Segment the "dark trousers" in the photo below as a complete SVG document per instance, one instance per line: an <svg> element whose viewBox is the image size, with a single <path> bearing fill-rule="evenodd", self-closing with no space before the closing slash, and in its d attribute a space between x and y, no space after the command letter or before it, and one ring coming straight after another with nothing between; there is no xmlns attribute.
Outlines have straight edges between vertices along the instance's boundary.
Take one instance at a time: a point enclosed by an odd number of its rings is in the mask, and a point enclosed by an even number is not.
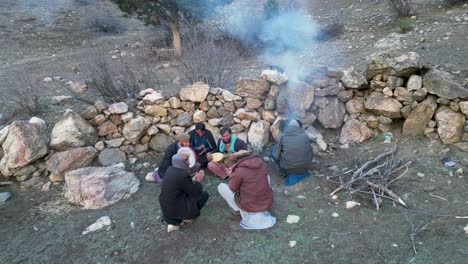
<svg viewBox="0 0 468 264"><path fill-rule="evenodd" d="M273 154L276 150L276 145L274 145L270 147L269 152L270 159L272 159L277 166L280 174L282 177L286 177L288 173L287 172L285 169L281 168L279 160L275 159Z"/></svg>
<svg viewBox="0 0 468 264"><path fill-rule="evenodd" d="M204 206L209 198L209 193L205 191L201 191L203 192L200 192L197 198L197 206L200 211ZM183 220L192 220L190 219L176 219L163 216L163 221L168 224L175 225L179 225L182 221Z"/></svg>

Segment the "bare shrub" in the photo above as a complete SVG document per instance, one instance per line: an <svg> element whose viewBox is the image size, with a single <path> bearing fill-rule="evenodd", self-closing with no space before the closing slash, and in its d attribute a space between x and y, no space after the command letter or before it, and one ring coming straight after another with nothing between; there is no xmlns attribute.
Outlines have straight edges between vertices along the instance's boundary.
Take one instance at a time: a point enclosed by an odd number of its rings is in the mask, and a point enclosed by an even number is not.
<svg viewBox="0 0 468 264"><path fill-rule="evenodd" d="M453 6L461 4L467 3L467 0L445 0L445 3L449 6Z"/></svg>
<svg viewBox="0 0 468 264"><path fill-rule="evenodd" d="M180 59L180 65L179 70L186 82L191 83L201 81L215 87L232 87L237 78L237 71L233 71L234 65L240 60L240 55L230 43L226 42L217 44L214 38L204 35L198 29L194 29L184 34L184 42L183 53Z"/></svg>
<svg viewBox="0 0 468 264"><path fill-rule="evenodd" d="M37 83L32 79L28 77L24 76L18 78L19 85L20 89L13 89L7 94L3 92L0 96L0 101L3 101L5 103L4 108L5 113L1 116L0 120L0 124L9 122L14 119L25 119L36 115L40 113L41 107L39 99L40 99L40 88Z"/></svg>
<svg viewBox="0 0 468 264"><path fill-rule="evenodd" d="M412 3L411 0L388 0L388 2L391 8L396 15L400 18L406 17L410 17L413 13Z"/></svg>
<svg viewBox="0 0 468 264"><path fill-rule="evenodd" d="M95 12L90 12L85 15L82 19L82 23L91 30L98 32L113 34L117 34L125 32L127 29L126 25L124 24L122 20L105 12L101 11L93 11Z"/></svg>
<svg viewBox="0 0 468 264"><path fill-rule="evenodd" d="M317 36L317 40L322 41L326 41L330 39L338 36L342 34L344 30L344 25L343 12L340 12L334 19L332 22L321 27L319 32Z"/></svg>

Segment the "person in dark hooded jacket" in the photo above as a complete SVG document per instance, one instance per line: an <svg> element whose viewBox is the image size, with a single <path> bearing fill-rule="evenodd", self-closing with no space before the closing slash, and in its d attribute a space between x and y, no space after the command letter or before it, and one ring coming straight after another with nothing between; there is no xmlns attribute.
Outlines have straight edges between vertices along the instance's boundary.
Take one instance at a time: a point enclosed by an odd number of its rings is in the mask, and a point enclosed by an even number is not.
<svg viewBox="0 0 468 264"><path fill-rule="evenodd" d="M207 154L216 150L217 150L217 145L214 139L213 135L211 131L205 128L205 126L201 121L195 125L195 129L189 132L190 138L190 146L196 153L198 157L198 161L201 165L202 168L206 168L208 163Z"/></svg>
<svg viewBox="0 0 468 264"><path fill-rule="evenodd" d="M288 125L284 124L282 128L283 130L278 142L272 151L273 158L278 165L281 172L285 176L289 174L304 173L311 167L313 157L312 142L302 127L302 123L297 120L290 120Z"/></svg>
<svg viewBox="0 0 468 264"><path fill-rule="evenodd" d="M204 172L203 170L196 173L193 180L189 173L188 154L184 153L173 155L172 160L172 165L167 169L164 180L161 186L161 192L159 198L160 205L163 213L163 221L168 224L168 232L177 230L179 225L184 221L189 221L198 217L201 209L205 204L209 197L208 192L204 191L201 182L204 177Z"/></svg>

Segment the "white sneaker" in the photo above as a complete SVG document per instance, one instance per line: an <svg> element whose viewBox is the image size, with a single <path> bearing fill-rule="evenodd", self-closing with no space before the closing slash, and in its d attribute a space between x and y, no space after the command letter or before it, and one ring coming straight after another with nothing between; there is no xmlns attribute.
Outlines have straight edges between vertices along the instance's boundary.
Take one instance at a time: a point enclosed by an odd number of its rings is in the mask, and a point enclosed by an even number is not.
<svg viewBox="0 0 468 264"><path fill-rule="evenodd" d="M153 174L153 172L150 172L145 176L145 180L149 182L155 182L155 180L152 174Z"/></svg>
<svg viewBox="0 0 468 264"><path fill-rule="evenodd" d="M179 226L175 225L168 224L170 225L167 226L167 230L168 234L170 232L179 230Z"/></svg>

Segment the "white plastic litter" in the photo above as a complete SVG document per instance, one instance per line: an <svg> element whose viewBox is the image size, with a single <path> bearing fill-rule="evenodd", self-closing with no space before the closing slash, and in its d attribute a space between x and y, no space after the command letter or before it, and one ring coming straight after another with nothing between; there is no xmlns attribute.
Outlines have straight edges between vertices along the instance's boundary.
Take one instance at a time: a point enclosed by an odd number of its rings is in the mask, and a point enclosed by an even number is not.
<svg viewBox="0 0 468 264"><path fill-rule="evenodd" d="M104 227L104 226L108 226L111 225L111 220L108 216L104 216L100 218L96 221L96 222L87 227L82 233L82 235L85 235L89 233L94 232Z"/></svg>
<svg viewBox="0 0 468 264"><path fill-rule="evenodd" d="M300 217L296 215L288 215L287 218L287 223L291 224L298 223L300 219Z"/></svg>

